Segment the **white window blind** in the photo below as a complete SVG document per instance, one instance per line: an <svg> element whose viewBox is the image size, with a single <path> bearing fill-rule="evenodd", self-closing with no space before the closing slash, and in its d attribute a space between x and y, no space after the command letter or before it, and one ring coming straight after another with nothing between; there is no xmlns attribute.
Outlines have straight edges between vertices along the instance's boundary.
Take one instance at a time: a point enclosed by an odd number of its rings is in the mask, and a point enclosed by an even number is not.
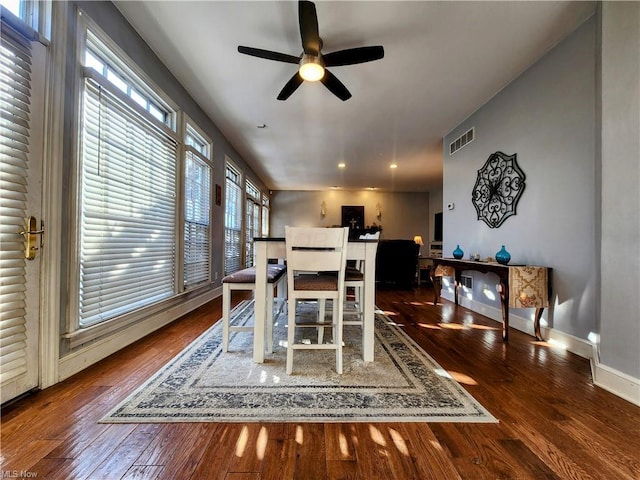
<svg viewBox="0 0 640 480"><path fill-rule="evenodd" d="M260 218L260 212L259 203L261 196L260 192L256 186L251 181L247 180L245 189L247 194L246 209L245 234L245 266L253 266L254 250L254 237L260 236L259 224Z"/></svg>
<svg viewBox="0 0 640 480"><path fill-rule="evenodd" d="M174 295L176 180L176 140L171 131L123 94L108 85L107 81L85 71L94 78L85 78L82 125L80 223L79 246L80 283L79 288L79 326L87 326L119 316Z"/></svg>
<svg viewBox="0 0 640 480"><path fill-rule="evenodd" d="M269 237L269 199L263 194L262 201L262 237Z"/></svg>
<svg viewBox="0 0 640 480"><path fill-rule="evenodd" d="M210 228L211 170L204 157L192 147L187 146L185 157L185 214L184 237L184 284L186 288L210 280L210 245L211 241Z"/></svg>
<svg viewBox="0 0 640 480"><path fill-rule="evenodd" d="M246 229L245 252L246 257L245 262L246 266L253 266L254 250L254 237L260 236L259 223L259 211L260 213L259 205L252 199L248 198L246 202Z"/></svg>
<svg viewBox="0 0 640 480"><path fill-rule="evenodd" d="M0 382L4 383L26 372L25 269L24 240L20 233L25 228L30 117L31 74L31 45L3 23L0 48L0 224Z"/></svg>
<svg viewBox="0 0 640 480"><path fill-rule="evenodd" d="M230 274L242 268L242 252L241 248L242 218L242 190L240 186L240 173L238 172L229 165L226 166L225 222L225 274Z"/></svg>

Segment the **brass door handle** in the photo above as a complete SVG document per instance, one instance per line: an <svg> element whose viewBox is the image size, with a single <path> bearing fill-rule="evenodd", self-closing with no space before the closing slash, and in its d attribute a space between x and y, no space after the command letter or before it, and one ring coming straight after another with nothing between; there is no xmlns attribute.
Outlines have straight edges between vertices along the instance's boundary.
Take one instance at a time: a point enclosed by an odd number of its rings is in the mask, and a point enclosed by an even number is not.
<svg viewBox="0 0 640 480"><path fill-rule="evenodd" d="M29 260L35 259L37 252L43 245L44 229L42 224L41 229L37 230L37 222L35 216L30 216L26 218L26 230L19 233L24 236L26 240L25 251L25 258Z"/></svg>

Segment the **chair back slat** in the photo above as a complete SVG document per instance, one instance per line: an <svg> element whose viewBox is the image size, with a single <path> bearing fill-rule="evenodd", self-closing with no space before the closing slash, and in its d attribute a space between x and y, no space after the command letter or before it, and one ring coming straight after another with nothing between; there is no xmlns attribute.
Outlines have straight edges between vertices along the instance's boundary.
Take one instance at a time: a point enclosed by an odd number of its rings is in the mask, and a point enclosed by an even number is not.
<svg viewBox="0 0 640 480"><path fill-rule="evenodd" d="M336 272L340 270L342 258L342 253L333 251L292 250L287 256L287 264L293 267L296 272L315 272L319 271L332 272Z"/></svg>
<svg viewBox="0 0 640 480"><path fill-rule="evenodd" d="M295 271L300 272L324 271L339 272L344 268L348 238L348 227L340 228L319 228L285 227L285 233L287 253L287 265Z"/></svg>

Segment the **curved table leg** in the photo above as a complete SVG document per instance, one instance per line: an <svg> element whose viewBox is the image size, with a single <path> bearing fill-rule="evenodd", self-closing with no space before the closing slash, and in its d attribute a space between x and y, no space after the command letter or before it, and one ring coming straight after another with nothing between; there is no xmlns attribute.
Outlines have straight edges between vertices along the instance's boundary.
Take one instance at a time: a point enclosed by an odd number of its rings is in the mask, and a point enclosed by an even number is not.
<svg viewBox="0 0 640 480"><path fill-rule="evenodd" d="M539 342L544 340L541 334L540 322L544 309L544 307L538 307L535 312L534 323L534 334L536 338Z"/></svg>
<svg viewBox="0 0 640 480"><path fill-rule="evenodd" d="M502 323L503 329L503 341L508 341L509 331L509 290L507 282L503 278L500 281L500 294L502 310L502 315L503 319Z"/></svg>
<svg viewBox="0 0 640 480"><path fill-rule="evenodd" d="M434 298L433 302L434 306L439 302L440 296L440 291L442 287L441 284L441 277L437 276L439 277L431 277L431 280L434 292Z"/></svg>

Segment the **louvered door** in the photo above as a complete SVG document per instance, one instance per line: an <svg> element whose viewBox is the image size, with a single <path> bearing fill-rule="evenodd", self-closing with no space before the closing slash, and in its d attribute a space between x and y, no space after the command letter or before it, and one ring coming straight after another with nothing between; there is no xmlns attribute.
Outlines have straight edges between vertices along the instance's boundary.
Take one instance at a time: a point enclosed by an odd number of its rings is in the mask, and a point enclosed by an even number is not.
<svg viewBox="0 0 640 480"><path fill-rule="evenodd" d="M0 386L2 403L38 386L39 376L39 359L38 355L40 306L39 299L41 244L43 240L41 217L42 136L45 46L25 39L3 22L1 34L0 63L0 190ZM29 225L28 217L35 217ZM28 238L31 244L27 249Z"/></svg>

